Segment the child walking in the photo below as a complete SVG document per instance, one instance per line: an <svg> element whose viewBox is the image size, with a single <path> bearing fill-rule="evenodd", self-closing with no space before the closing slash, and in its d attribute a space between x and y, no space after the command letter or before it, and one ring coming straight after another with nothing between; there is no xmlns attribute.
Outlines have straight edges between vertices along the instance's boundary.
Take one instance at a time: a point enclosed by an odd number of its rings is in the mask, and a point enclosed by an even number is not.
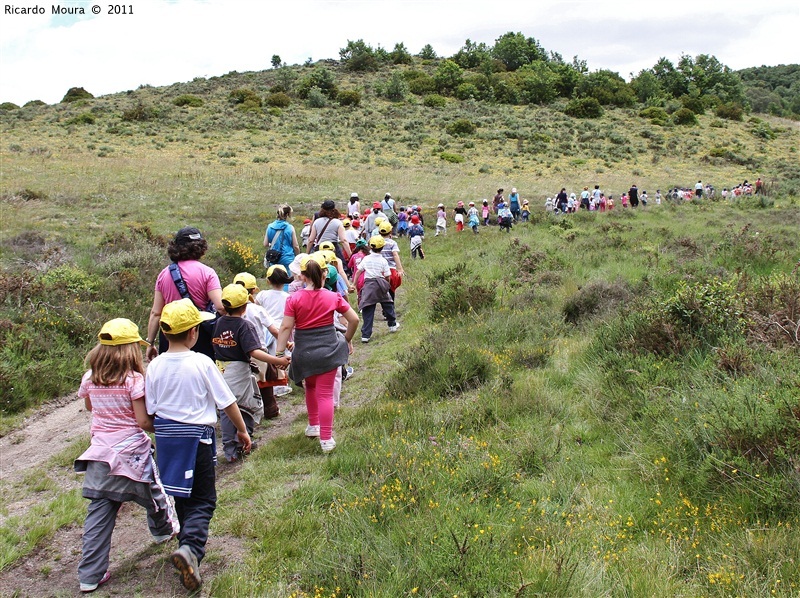
<svg viewBox="0 0 800 598"><path fill-rule="evenodd" d="M468 224L472 230L474 234L479 234L479 224L478 211L475 206L475 202L469 202L468 217Z"/></svg>
<svg viewBox="0 0 800 598"><path fill-rule="evenodd" d="M161 314L159 327L168 340L168 350L149 362L145 384L147 413L154 416L158 467L167 493L174 497L176 510L180 524L179 547L169 558L180 574L182 583L187 590L195 591L201 587L199 564L205 555L210 521L216 508L215 465L216 461L215 430L218 408L224 411L235 427L244 453L251 451L251 441L234 396L214 363L208 356L190 350L198 340L200 323L214 318L213 314L199 311L188 298L166 304Z"/></svg>
<svg viewBox="0 0 800 598"><path fill-rule="evenodd" d="M283 265L278 264L268 268L266 280L270 288L256 292L255 302L266 310L278 329L283 318L285 304L292 290L294 284L294 291L302 287L302 283L294 280ZM288 385L288 376L284 376L284 370L279 370L279 375L287 382L273 387L273 394L275 398L284 396L292 392L292 387ZM276 343L269 343L267 347L267 352L274 356L276 349ZM299 254L293 262L297 261L299 256L308 254Z"/></svg>
<svg viewBox="0 0 800 598"><path fill-rule="evenodd" d="M421 224L419 216L413 215L411 218L411 227L409 228L410 250L412 259L416 259L418 255L420 259L426 259L422 248L422 244L424 240L424 229L422 224Z"/></svg>
<svg viewBox="0 0 800 598"><path fill-rule="evenodd" d="M146 508L149 529L156 543L162 543L171 539L180 530L172 499L164 492L152 454L152 443L145 431L153 431L152 421L147 412L144 398L145 394L144 369L140 345L147 344L140 338L137 324L122 318L105 323L98 336L99 342L87 355L86 361L90 368L83 376L78 394L92 415L90 448L75 461L75 470L85 473L82 495L90 500L84 525L82 556L78 568L81 592L92 592L109 580L109 553L117 514L123 502L134 501Z"/></svg>
<svg viewBox="0 0 800 598"><path fill-rule="evenodd" d="M440 233L444 235L446 234L446 228L447 224L446 213L444 204L438 204L437 213L436 229L435 236L438 236Z"/></svg>
<svg viewBox="0 0 800 598"><path fill-rule="evenodd" d="M249 294L243 285L231 284L222 289L222 302L228 314L219 317L215 325L212 340L215 352L216 363L231 391L235 396L249 435L252 435L255 425L259 423L264 415L264 406L255 375L250 368L250 358L282 367L288 366L289 358L269 355L264 349L264 342L255 325L244 317L249 303ZM243 444L237 440L235 424L224 411L220 415L220 424L225 458L229 462L239 461L244 453Z"/></svg>
<svg viewBox="0 0 800 598"><path fill-rule="evenodd" d="M363 318L361 343L368 343L371 338L376 305L380 304L387 320L390 334L398 330L394 308L394 302L390 293L391 270L388 262L381 254L386 242L382 236L370 238L369 243L372 253L364 258L358 266L358 271L365 271L365 282L359 305Z"/></svg>

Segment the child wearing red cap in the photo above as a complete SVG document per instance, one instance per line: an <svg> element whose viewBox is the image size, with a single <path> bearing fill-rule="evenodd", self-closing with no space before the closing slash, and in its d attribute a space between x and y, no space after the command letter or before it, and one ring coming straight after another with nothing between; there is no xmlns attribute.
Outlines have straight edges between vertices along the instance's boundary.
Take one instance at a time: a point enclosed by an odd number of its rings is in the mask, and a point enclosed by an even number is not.
<svg viewBox="0 0 800 598"><path fill-rule="evenodd" d="M420 259L424 259L425 257L422 247L422 243L424 239L424 229L420 221L419 215L411 215L411 225L408 232L410 243L411 255L412 259L416 259L418 254Z"/></svg>
<svg viewBox="0 0 800 598"><path fill-rule="evenodd" d="M306 218L303 223L303 227L301 231L301 246L306 247L307 245L312 223L311 219Z"/></svg>

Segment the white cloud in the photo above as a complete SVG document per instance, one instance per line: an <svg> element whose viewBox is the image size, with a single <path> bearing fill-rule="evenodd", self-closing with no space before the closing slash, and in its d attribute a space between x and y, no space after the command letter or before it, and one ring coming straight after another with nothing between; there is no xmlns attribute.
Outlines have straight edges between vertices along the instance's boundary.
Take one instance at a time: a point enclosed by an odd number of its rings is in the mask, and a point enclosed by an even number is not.
<svg viewBox="0 0 800 598"><path fill-rule="evenodd" d="M626 76L652 65L661 55L676 61L681 54L711 53L733 68L798 61L791 40L800 26L800 9L795 1L769 0L757 3L713 0L702 2L679 0L669 3L591 1L439 0L298 0L294 1L204 0L129 0L134 15L89 15L81 18L45 15L7 15L0 4L0 101L23 103L34 98L57 103L69 87L82 86L97 95L132 89L141 84L161 85L229 72L268 69L273 53L292 65L309 59L336 58L348 39L364 39L369 45L391 48L400 41L414 54L429 42L440 56L455 54L467 38L489 44L509 30L537 38L546 49L560 52L568 61L574 54L587 61L591 69L608 68ZM63 5L80 6L90 13L88 0L77 0ZM13 6L34 6L34 1L22 0ZM51 3L38 2L49 14Z"/></svg>

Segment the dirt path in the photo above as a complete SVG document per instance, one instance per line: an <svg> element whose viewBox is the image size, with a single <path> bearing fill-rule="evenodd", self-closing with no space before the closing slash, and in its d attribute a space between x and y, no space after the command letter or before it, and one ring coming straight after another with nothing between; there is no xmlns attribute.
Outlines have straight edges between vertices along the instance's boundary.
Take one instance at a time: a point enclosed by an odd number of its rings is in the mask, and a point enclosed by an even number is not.
<svg viewBox="0 0 800 598"><path fill-rule="evenodd" d="M83 401L73 395L46 407L32 417L24 427L0 439L0 491L7 516L22 514L33 506L31 494L21 501L8 500L14 485L19 485L30 468L44 464L89 430L90 416L83 406ZM93 595L100 596L186 596L186 592L166 558L176 546L174 541L164 546L153 546L147 529L144 510L129 502L120 511L112 540L111 561L112 580ZM0 573L0 597L80 596L76 572L81 553L82 524L60 528L52 538L29 555ZM208 555L203 564L203 577L206 582L232 563L240 562L246 548L242 540L234 536L212 535L208 543ZM261 443L287 434L297 418L305 415L305 407L296 389L293 394L278 400L282 411L280 418L261 423L253 437ZM81 478L64 467L64 472L56 472L61 490L81 487ZM217 470L218 488L224 487L241 465L221 464Z"/></svg>

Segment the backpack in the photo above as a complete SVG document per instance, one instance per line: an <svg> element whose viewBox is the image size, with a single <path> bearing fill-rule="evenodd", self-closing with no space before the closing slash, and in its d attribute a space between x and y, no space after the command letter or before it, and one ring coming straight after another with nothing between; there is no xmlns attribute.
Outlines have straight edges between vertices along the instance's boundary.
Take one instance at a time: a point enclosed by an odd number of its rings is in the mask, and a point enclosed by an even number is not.
<svg viewBox="0 0 800 598"><path fill-rule="evenodd" d="M282 229L277 231L265 255L264 262L264 267L267 268L272 265L279 263L282 257L282 251L275 248L279 245L279 240L282 242L283 233L285 229Z"/></svg>

